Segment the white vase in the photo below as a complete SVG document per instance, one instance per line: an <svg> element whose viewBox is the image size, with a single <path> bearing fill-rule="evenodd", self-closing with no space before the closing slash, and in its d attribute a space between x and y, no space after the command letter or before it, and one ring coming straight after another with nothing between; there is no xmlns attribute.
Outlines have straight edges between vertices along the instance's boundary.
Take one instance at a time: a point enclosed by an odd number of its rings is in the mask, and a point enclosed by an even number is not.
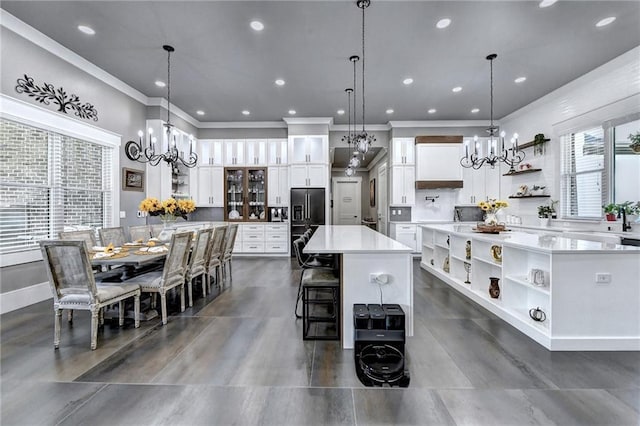
<svg viewBox="0 0 640 426"><path fill-rule="evenodd" d="M549 224L549 218L539 218L540 222L540 225L543 227L547 227Z"/></svg>
<svg viewBox="0 0 640 426"><path fill-rule="evenodd" d="M163 227L162 231L158 234L158 239L163 242L170 242L173 234L175 233L176 229L175 225L176 219L175 217L168 217L162 219Z"/></svg>
<svg viewBox="0 0 640 426"><path fill-rule="evenodd" d="M497 213L490 213L488 211L485 215L485 218L484 223L487 225L496 225L498 224L498 220L496 214Z"/></svg>

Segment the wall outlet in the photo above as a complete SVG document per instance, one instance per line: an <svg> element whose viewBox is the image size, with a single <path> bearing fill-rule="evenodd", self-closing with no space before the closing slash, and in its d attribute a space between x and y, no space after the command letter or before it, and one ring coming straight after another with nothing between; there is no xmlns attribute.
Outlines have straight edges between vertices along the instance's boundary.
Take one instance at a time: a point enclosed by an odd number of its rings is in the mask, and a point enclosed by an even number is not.
<svg viewBox="0 0 640 426"><path fill-rule="evenodd" d="M369 276L369 282L373 284L377 284L381 285L388 284L390 280L390 276L384 273L370 273Z"/></svg>
<svg viewBox="0 0 640 426"><path fill-rule="evenodd" d="M595 280L596 284L607 284L611 282L611 274L609 273L596 273Z"/></svg>

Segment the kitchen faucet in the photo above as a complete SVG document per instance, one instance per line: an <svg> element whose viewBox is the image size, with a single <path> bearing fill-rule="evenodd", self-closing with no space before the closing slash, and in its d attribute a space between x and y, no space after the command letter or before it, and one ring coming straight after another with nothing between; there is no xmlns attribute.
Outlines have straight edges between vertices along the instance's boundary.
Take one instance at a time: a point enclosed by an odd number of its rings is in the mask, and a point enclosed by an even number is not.
<svg viewBox="0 0 640 426"><path fill-rule="evenodd" d="M631 226L630 222L628 225L627 222L626 212L624 208L621 209L622 217L622 230L623 232L630 231L632 226Z"/></svg>

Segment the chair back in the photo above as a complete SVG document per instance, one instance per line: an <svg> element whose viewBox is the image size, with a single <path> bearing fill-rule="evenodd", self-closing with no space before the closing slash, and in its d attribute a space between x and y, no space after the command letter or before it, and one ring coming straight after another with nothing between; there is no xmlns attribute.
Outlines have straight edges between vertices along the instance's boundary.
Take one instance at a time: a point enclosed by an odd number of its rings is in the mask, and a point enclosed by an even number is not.
<svg viewBox="0 0 640 426"><path fill-rule="evenodd" d="M99 229L99 233L102 244L106 246L112 244L117 247L121 247L125 244L126 240L125 232L123 227L113 227L111 228L103 228Z"/></svg>
<svg viewBox="0 0 640 426"><path fill-rule="evenodd" d="M45 240L40 242L40 246L55 304L64 296L77 295L79 301L87 300L89 304L94 304L97 291L86 243L80 240Z"/></svg>
<svg viewBox="0 0 640 426"><path fill-rule="evenodd" d="M95 236L95 232L92 230L80 230L76 231L59 232L59 238L63 240L81 240L85 241L88 247L92 247L97 245Z"/></svg>
<svg viewBox="0 0 640 426"><path fill-rule="evenodd" d="M224 226L220 226L213 228L213 235L210 241L207 256L206 254L207 263L209 263L213 260L220 258L223 252L225 237L228 231L228 226L226 225Z"/></svg>
<svg viewBox="0 0 640 426"><path fill-rule="evenodd" d="M143 225L141 226L130 226L129 231L130 241L135 242L141 240L144 242L148 241L151 236L151 229L149 225Z"/></svg>
<svg viewBox="0 0 640 426"><path fill-rule="evenodd" d="M297 238L299 239L294 240L293 245L295 255L299 266L303 268L305 267L305 262L303 259L302 251L306 244L304 240L301 238Z"/></svg>
<svg viewBox="0 0 640 426"><path fill-rule="evenodd" d="M176 283L182 283L185 279L187 269L187 265L192 236L192 232L185 232L183 233L174 233L172 236L162 275L162 285L165 286Z"/></svg>
<svg viewBox="0 0 640 426"><path fill-rule="evenodd" d="M151 232L151 236L154 238L158 238L164 227L164 225L162 224L152 224L154 225L150 225Z"/></svg>
<svg viewBox="0 0 640 426"><path fill-rule="evenodd" d="M225 236L224 248L223 253L223 257L226 258L230 256L233 249L237 233L238 228L238 224L232 224L228 226L228 230Z"/></svg>
<svg viewBox="0 0 640 426"><path fill-rule="evenodd" d="M210 229L202 229L197 232L196 237L188 264L189 275L192 277L200 275L204 273L207 259L206 257L213 233L213 229L209 228Z"/></svg>

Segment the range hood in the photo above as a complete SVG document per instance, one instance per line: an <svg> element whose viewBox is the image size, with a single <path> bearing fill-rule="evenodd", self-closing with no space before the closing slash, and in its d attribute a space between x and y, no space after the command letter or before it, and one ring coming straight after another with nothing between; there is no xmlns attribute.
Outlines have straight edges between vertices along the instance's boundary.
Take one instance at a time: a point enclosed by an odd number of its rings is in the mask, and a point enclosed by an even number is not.
<svg viewBox="0 0 640 426"><path fill-rule="evenodd" d="M463 136L452 136L418 136L415 138L416 152L416 180L415 185L416 189L438 189L443 188L454 189L463 187L462 168L459 162L461 157Z"/></svg>

